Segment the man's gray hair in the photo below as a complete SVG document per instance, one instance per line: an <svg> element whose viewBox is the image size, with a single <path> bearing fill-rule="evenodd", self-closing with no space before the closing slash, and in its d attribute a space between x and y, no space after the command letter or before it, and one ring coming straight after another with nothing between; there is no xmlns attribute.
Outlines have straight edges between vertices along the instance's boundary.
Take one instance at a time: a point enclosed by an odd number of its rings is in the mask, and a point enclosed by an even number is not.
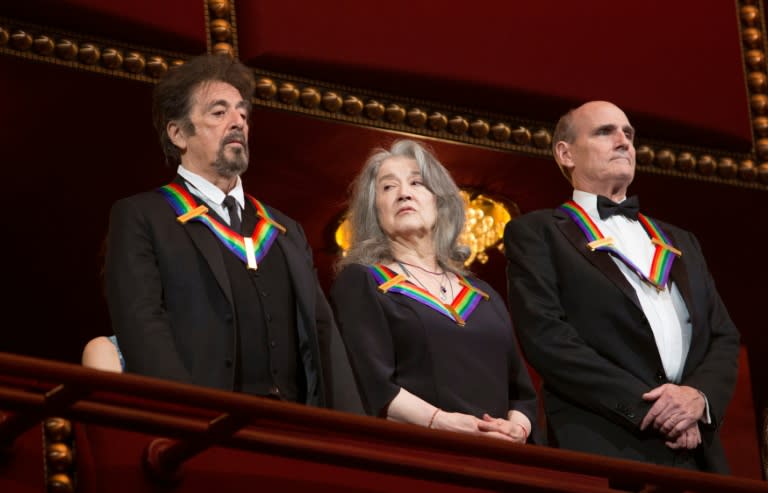
<svg viewBox="0 0 768 493"><path fill-rule="evenodd" d="M554 129L552 139L552 150L553 156L561 171L567 180L571 182L570 170L564 167L558 160L556 151L556 147L559 142L563 141L569 144L573 143L576 137L573 125L575 107L563 115L558 121Z"/></svg>

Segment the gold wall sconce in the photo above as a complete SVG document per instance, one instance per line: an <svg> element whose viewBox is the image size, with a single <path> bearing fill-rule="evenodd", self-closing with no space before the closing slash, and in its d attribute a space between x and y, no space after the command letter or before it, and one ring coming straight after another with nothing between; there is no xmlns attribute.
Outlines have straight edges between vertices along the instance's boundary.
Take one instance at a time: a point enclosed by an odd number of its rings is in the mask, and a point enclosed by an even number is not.
<svg viewBox="0 0 768 493"><path fill-rule="evenodd" d="M469 247L470 253L464 264L468 268L475 260L484 265L488 260L488 251L493 248L503 249L503 237L505 225L514 217L519 216L519 211L516 205L489 196L475 191L462 189L460 193L467 204L465 225L464 230L460 237L460 242Z"/></svg>

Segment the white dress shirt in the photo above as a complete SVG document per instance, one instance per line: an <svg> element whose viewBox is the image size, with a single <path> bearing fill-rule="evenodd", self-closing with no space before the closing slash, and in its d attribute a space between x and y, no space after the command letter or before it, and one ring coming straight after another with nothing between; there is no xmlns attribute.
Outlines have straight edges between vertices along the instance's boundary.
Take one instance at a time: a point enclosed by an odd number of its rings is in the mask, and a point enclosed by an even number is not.
<svg viewBox="0 0 768 493"><path fill-rule="evenodd" d="M230 220L228 211L223 205L224 198L227 196L222 190L201 176L196 174L180 165L177 167L177 173L185 179L190 186L190 192L195 196L205 202L208 207L214 211L229 225ZM238 205L238 214L242 219L242 212L244 208L244 202L245 198L241 180L238 175L235 187L227 194L234 197Z"/></svg>
<svg viewBox="0 0 768 493"><path fill-rule="evenodd" d="M660 291L643 280L622 261L612 254L611 257L636 293L643 311L650 325L667 379L676 384L680 383L691 340L692 328L688 310L676 285L672 282L664 289ZM604 220L600 218L597 209L597 195L577 190L573 191L573 199L591 218L605 237L613 237L614 247L638 267L644 274L649 275L655 249L649 236L639 221L632 220L620 215L614 215Z"/></svg>

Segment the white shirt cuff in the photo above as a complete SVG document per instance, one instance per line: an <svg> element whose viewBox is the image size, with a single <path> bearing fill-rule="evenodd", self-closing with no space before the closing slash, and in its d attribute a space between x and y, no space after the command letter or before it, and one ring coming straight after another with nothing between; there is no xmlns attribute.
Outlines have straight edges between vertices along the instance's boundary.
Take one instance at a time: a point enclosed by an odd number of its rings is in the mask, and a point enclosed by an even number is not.
<svg viewBox="0 0 768 493"><path fill-rule="evenodd" d="M711 424L712 420L711 419L710 408L708 400L705 394L701 391L697 389L697 390L703 398L705 402L705 409L703 414L699 421L703 422L705 424Z"/></svg>

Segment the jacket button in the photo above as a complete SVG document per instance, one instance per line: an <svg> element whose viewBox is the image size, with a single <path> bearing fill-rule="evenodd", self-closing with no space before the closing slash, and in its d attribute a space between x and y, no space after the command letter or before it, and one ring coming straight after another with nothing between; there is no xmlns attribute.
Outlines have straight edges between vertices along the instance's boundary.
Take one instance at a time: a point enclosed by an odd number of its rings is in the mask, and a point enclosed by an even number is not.
<svg viewBox="0 0 768 493"><path fill-rule="evenodd" d="M276 341L272 340L274 341L270 341L270 346L271 348L275 348L277 345Z"/></svg>
<svg viewBox="0 0 768 493"><path fill-rule="evenodd" d="M655 374L656 381L660 383L664 383L667 381L666 376L663 372L659 371L658 371L656 375Z"/></svg>
<svg viewBox="0 0 768 493"><path fill-rule="evenodd" d="M225 367L227 368L231 368L233 364L232 360L230 359L226 359L225 362Z"/></svg>

